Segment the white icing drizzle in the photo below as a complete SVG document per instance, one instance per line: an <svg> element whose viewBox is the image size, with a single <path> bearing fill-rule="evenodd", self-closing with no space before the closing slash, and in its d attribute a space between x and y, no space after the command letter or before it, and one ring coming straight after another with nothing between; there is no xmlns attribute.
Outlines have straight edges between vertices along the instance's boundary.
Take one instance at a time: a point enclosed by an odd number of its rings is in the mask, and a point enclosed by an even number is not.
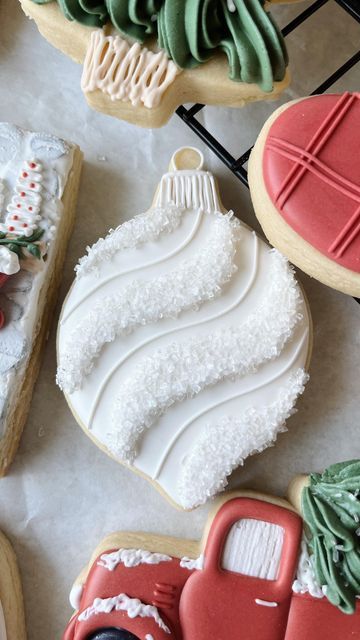
<svg viewBox="0 0 360 640"><path fill-rule="evenodd" d="M130 618L141 617L148 617L153 618L157 625L164 631L169 634L171 633L169 629L160 616L157 607L147 604L145 604L136 598L129 598L126 594L122 593L116 596L104 599L96 598L91 606L84 610L78 617L78 621L87 621L91 616L103 613L109 613L115 609L117 611L125 611Z"/></svg>
<svg viewBox="0 0 360 640"><path fill-rule="evenodd" d="M138 247L145 242L155 242L163 233L171 233L180 225L183 210L175 206L169 205L165 207L155 207L144 213L139 214L132 219L124 223L108 234L105 239L101 238L91 247L87 247L87 255L81 258L78 264L75 268L77 279L90 273L98 274L98 269L103 263L111 260L118 252L126 249Z"/></svg>
<svg viewBox="0 0 360 640"><path fill-rule="evenodd" d="M158 553L153 553L147 550L137 549L129 549L119 548L121 549L108 554L103 554L97 564L110 571L114 571L119 564L123 564L127 568L137 567L141 564L145 564L154 565L163 562L167 562L173 560L170 556Z"/></svg>
<svg viewBox="0 0 360 640"><path fill-rule="evenodd" d="M181 504L185 508L192 508L204 503L210 497L223 490L227 484L227 478L235 468L243 464L247 457L260 452L274 443L278 434L285 431L285 422L295 411L294 406L297 398L302 392L309 376L300 368L296 373L292 374L288 381L279 391L278 398L270 405L261 407L257 406L248 408L242 415L232 416L224 416L216 422L208 424L198 437L189 453L185 457L182 462L178 479L178 492Z"/></svg>
<svg viewBox="0 0 360 640"><path fill-rule="evenodd" d="M4 613L2 605L0 600L0 640L7 640L6 624L5 621Z"/></svg>
<svg viewBox="0 0 360 640"><path fill-rule="evenodd" d="M154 637L150 634L146 634L145 639L146 640L154 640Z"/></svg>
<svg viewBox="0 0 360 640"><path fill-rule="evenodd" d="M307 539L304 534L301 544L301 548L298 565L296 577L292 587L294 592L303 594L307 593L316 598L323 598L324 594L323 587L317 582L313 566L313 556L309 555Z"/></svg>
<svg viewBox="0 0 360 640"><path fill-rule="evenodd" d="M214 178L210 172L202 171L176 171L165 174L161 180L156 200L156 204L161 207L165 207L168 203L172 203L179 207L191 209L200 209L207 213L215 212L221 210Z"/></svg>
<svg viewBox="0 0 360 640"><path fill-rule="evenodd" d="M204 560L205 562L204 554L201 554L198 558L194 559L186 557L183 557L180 561L180 566L189 570L203 570L204 566Z"/></svg>
<svg viewBox="0 0 360 640"><path fill-rule="evenodd" d="M224 547L221 564L223 569L241 574L247 576L255 577L264 580L276 580L278 576L284 539L284 531L282 527L272 523L250 518L244 518L234 523L229 532Z"/></svg>
<svg viewBox="0 0 360 640"><path fill-rule="evenodd" d="M163 50L155 53L136 42L131 45L124 39L118 35L114 36L106 36L102 30L94 30L91 35L90 42L85 58L81 83L81 88L85 93L94 91L98 89L110 96L111 100L119 100L130 103L136 107L142 104L150 109L158 106L165 91L174 81L180 70L173 61L171 61Z"/></svg>
<svg viewBox="0 0 360 640"><path fill-rule="evenodd" d="M278 606L278 603L270 601L266 601L262 599L258 598L255 598L255 603L262 606L269 607L273 608Z"/></svg>
<svg viewBox="0 0 360 640"><path fill-rule="evenodd" d="M234 303L231 304L222 311L215 314L211 314L206 318L202 320L188 323L182 325L182 329L187 328L198 327L210 321L221 318L235 309L245 298L249 292L253 284L256 277L258 265L258 239L256 233L252 232L254 248L253 263L248 282ZM88 428L91 429L95 414L103 393L112 377L127 360L146 345L148 345L156 339L160 337L162 338L172 333L176 333L178 329L170 329L161 333L142 342L135 348L129 352L126 356L121 358L112 368L103 380L95 397L89 415L88 424ZM154 479L159 475L164 459L159 463L157 474L154 475ZM187 427L185 425L183 429Z"/></svg>
<svg viewBox="0 0 360 640"><path fill-rule="evenodd" d="M42 165L35 160L28 160L24 162L17 181L12 199L7 208L7 213L4 223L0 223L0 231L18 236L31 236L38 226L38 221L42 218L39 214L41 202L42 178Z"/></svg>
<svg viewBox="0 0 360 640"><path fill-rule="evenodd" d="M107 438L108 447L117 457L132 463L137 455L137 443L144 429L148 428L173 404L195 395L204 389L224 379L234 379L256 371L260 365L278 357L302 316L299 312L300 294L292 272L286 260L280 254L273 250L271 254L271 270L270 285L262 301L246 321L238 326L224 327L206 335L171 344L165 348L159 349L139 363L123 385L115 402L112 418L112 429Z"/></svg>
<svg viewBox="0 0 360 640"><path fill-rule="evenodd" d="M214 214L214 223L206 244L193 259L185 260L174 271L149 281L135 280L119 292L100 298L91 310L78 324L73 330L59 356L59 364L57 379L59 385L66 393L71 393L80 388L85 376L91 372L95 359L99 356L104 345L115 340L119 336L127 334L137 326L152 323L164 318L176 317L184 310L196 307L220 294L222 288L231 278L235 270L233 262L238 240L239 222L231 214Z"/></svg>
<svg viewBox="0 0 360 640"><path fill-rule="evenodd" d="M69 600L70 604L74 610L79 610L83 591L84 585L82 584L75 583L72 588L69 595Z"/></svg>

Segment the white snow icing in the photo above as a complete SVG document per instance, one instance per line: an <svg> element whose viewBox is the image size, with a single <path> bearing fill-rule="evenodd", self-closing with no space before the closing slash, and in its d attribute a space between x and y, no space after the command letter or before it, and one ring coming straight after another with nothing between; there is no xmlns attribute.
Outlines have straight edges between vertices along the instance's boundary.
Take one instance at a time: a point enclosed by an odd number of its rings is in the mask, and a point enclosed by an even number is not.
<svg viewBox="0 0 360 640"><path fill-rule="evenodd" d="M102 554L97 564L112 572L120 564L124 564L124 566L128 568L132 567L136 567L141 564L146 564L153 565L173 560L170 556L158 553L153 553L149 551L140 549L126 549L122 548L109 554Z"/></svg>
<svg viewBox="0 0 360 640"><path fill-rule="evenodd" d="M91 616L103 613L109 613L115 609L117 611L125 611L130 618L141 617L149 617L153 618L158 626L165 632L171 634L170 630L163 621L159 614L157 607L147 604L145 604L136 598L129 598L126 594L122 593L116 596L104 599L96 598L91 606L84 610L78 617L78 621L87 621Z"/></svg>
<svg viewBox="0 0 360 640"><path fill-rule="evenodd" d="M324 593L323 589L316 579L313 564L313 555L310 556L308 550L308 543L304 534L301 544L301 549L297 571L296 578L293 584L292 588L294 592L303 594L307 593L316 598L324 598Z"/></svg>
<svg viewBox="0 0 360 640"><path fill-rule="evenodd" d="M240 225L232 213L226 214L215 214L211 232L203 249L192 259L183 260L176 269L151 280L134 280L118 292L100 298L91 310L78 324L71 333L60 354L57 381L64 392L71 393L81 387L84 377L90 373L104 345L115 340L119 336L128 334L137 326L155 322L163 318L174 318L184 310L196 307L220 294L222 288L231 278L236 269L234 260Z"/></svg>
<svg viewBox="0 0 360 640"><path fill-rule="evenodd" d="M202 553L198 558L194 559L186 557L183 557L180 561L180 566L189 570L202 570L204 567L204 556Z"/></svg>
<svg viewBox="0 0 360 640"><path fill-rule="evenodd" d="M181 342L174 342L164 348L159 348L139 362L122 386L114 403L111 423L112 429L107 435L107 445L110 451L119 458L132 463L137 456L137 443L143 431L148 428L173 404L194 396L206 388L224 379L234 379L256 371L260 365L278 357L287 341L291 338L295 327L302 317L299 311L301 296L291 268L284 257L272 249L268 289L255 311L239 326L224 327L202 337L197 336Z"/></svg>
<svg viewBox="0 0 360 640"><path fill-rule="evenodd" d="M75 583L72 588L69 595L69 600L70 604L74 610L79 610L81 601L82 593L83 593L84 585L82 584Z"/></svg>
<svg viewBox="0 0 360 640"><path fill-rule="evenodd" d="M243 464L245 459L252 454L262 451L275 442L278 433L285 431L285 422L295 411L294 406L297 396L303 392L308 375L300 368L290 377L288 381L279 391L277 399L270 406L260 407L250 407L241 416L224 416L217 422L208 424L200 434L193 447L182 462L178 482L178 492L181 505L185 508L193 508L205 502L210 497L223 490L227 484L227 478L235 468Z"/></svg>
<svg viewBox="0 0 360 640"><path fill-rule="evenodd" d="M146 634L145 639L146 640L154 640L154 637L150 634Z"/></svg>
<svg viewBox="0 0 360 640"><path fill-rule="evenodd" d="M164 233L171 233L179 226L184 209L168 204L165 208L159 207L138 215L131 220L124 223L115 229L110 231L106 238L101 238L91 247L87 247L88 254L80 259L78 264L75 268L77 279L92 272L97 272L100 265L105 262L111 260L116 253L123 250L137 247L146 242L151 242L156 240Z"/></svg>

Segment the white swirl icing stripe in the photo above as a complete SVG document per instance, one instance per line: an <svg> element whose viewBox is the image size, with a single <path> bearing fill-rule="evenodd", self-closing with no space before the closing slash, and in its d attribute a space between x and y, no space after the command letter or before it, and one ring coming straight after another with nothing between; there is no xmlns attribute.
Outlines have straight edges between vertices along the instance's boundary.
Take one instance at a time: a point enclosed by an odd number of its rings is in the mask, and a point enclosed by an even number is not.
<svg viewBox="0 0 360 640"><path fill-rule="evenodd" d="M190 209L200 209L207 213L215 212L221 210L214 177L210 172L202 171L178 171L165 174L161 180L156 200L158 206L163 207L172 202L175 206Z"/></svg>
<svg viewBox="0 0 360 640"><path fill-rule="evenodd" d="M38 221L42 218L39 214L41 202L42 178L42 167L40 163L34 160L25 161L17 181L12 199L7 208L7 213L4 223L0 223L0 231L18 236L31 236L38 226Z"/></svg>
<svg viewBox="0 0 360 640"><path fill-rule="evenodd" d="M173 561L171 557L167 555L158 553L153 553L147 550L137 549L126 549L122 548L118 550L107 554L102 554L97 564L110 571L114 571L119 564L122 564L128 568L136 567L142 564L154 565L163 562Z"/></svg>
<svg viewBox="0 0 360 640"><path fill-rule="evenodd" d="M88 620L91 616L103 613L107 614L114 610L119 611L125 611L130 618L141 617L148 617L153 618L157 625L164 631L169 634L171 633L169 629L162 619L156 606L145 604L136 598L129 598L126 594L122 593L118 595L106 599L96 598L91 606L84 610L78 617L79 622Z"/></svg>
<svg viewBox="0 0 360 640"><path fill-rule="evenodd" d="M87 255L81 258L78 264L75 268L77 278L93 273L97 275L99 267L113 258L116 253L126 249L138 247L143 243L156 241L163 233L171 233L180 225L183 210L175 206L167 206L164 208L159 206L154 208L147 212L139 214L132 219L122 224L116 229L111 231L105 238L101 238L91 247L87 247Z"/></svg>
<svg viewBox="0 0 360 640"><path fill-rule="evenodd" d="M92 309L78 324L72 332L60 354L57 381L60 387L67 393L71 393L80 388L84 379L91 371L105 344L114 341L117 337L125 335L132 331L138 326L152 323L164 318L174 318L186 309L195 308L219 295L223 286L230 280L235 270L233 262L239 235L239 223L233 215L213 214L214 218L212 229L206 244L193 259L184 260L176 269L153 280L134 280L123 289L111 295L101 297L94 305Z"/></svg>
<svg viewBox="0 0 360 640"><path fill-rule="evenodd" d="M210 497L223 490L227 484L227 478L235 468L243 464L245 459L249 456L262 451L274 443L278 433L285 431L285 421L295 412L294 405L297 398L303 391L308 378L306 373L301 369L292 375L285 385L279 389L278 397L270 406L248 408L241 416L224 416L217 422L208 424L195 442L193 447L182 462L178 479L178 492L183 508L192 508L204 503Z"/></svg>
<svg viewBox="0 0 360 640"><path fill-rule="evenodd" d="M155 53L137 43L131 45L124 39L118 35L114 36L106 36L102 30L94 30L91 35L90 42L85 58L81 83L81 88L85 93L99 90L110 96L111 100L119 100L130 103L134 106L142 105L150 109L158 106L165 91L174 81L180 70L167 56L163 50Z"/></svg>
<svg viewBox="0 0 360 640"><path fill-rule="evenodd" d="M107 438L107 446L113 454L130 463L135 460L137 453L137 444L144 430L151 427L164 412L174 404L195 396L206 388L226 379L235 379L250 373L256 372L259 366L278 357L302 316L299 312L300 294L293 274L285 258L274 250L271 253L271 271L270 286L258 308L238 327L229 326L207 334L203 337L197 337L181 342L174 342L165 348L157 350L140 362L124 383L115 402L112 417L112 429Z"/></svg>

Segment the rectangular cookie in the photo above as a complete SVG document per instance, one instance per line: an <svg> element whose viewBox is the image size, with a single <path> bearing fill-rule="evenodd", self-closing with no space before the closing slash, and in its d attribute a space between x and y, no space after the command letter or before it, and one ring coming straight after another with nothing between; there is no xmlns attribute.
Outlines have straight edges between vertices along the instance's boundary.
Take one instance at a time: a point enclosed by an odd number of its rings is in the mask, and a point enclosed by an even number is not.
<svg viewBox="0 0 360 640"><path fill-rule="evenodd" d="M5 474L14 457L29 410L33 389L40 366L41 353L46 340L60 282L66 247L73 227L82 160L82 153L76 145L47 134L30 132L10 124L0 122L0 477Z"/></svg>

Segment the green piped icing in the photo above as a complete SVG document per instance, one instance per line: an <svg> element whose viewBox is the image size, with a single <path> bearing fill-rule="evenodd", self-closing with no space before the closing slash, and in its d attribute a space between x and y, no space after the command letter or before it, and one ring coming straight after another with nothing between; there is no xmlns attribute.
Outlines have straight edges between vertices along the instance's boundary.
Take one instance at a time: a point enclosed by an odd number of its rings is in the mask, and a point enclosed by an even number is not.
<svg viewBox="0 0 360 640"><path fill-rule="evenodd" d="M360 594L360 459L331 465L323 474L311 474L310 479L310 485L302 491L302 508L304 519L311 534L310 546L314 555L314 571L319 584L326 586L325 593L327 599L345 613L350 614L354 613L356 605L356 597Z"/></svg>
<svg viewBox="0 0 360 640"><path fill-rule="evenodd" d="M125 36L130 37L142 42L149 36L156 36L159 45L180 68L192 68L208 60L218 51L223 51L227 55L229 66L229 76L232 80L256 83L265 91L270 92L273 88L274 81L281 81L284 77L288 60L284 42L281 33L264 7L264 0L233 0L234 11L230 11L228 0L102 0L57 0L62 11L67 18L91 26L101 26L108 20ZM42 4L55 0L32 0Z"/></svg>

